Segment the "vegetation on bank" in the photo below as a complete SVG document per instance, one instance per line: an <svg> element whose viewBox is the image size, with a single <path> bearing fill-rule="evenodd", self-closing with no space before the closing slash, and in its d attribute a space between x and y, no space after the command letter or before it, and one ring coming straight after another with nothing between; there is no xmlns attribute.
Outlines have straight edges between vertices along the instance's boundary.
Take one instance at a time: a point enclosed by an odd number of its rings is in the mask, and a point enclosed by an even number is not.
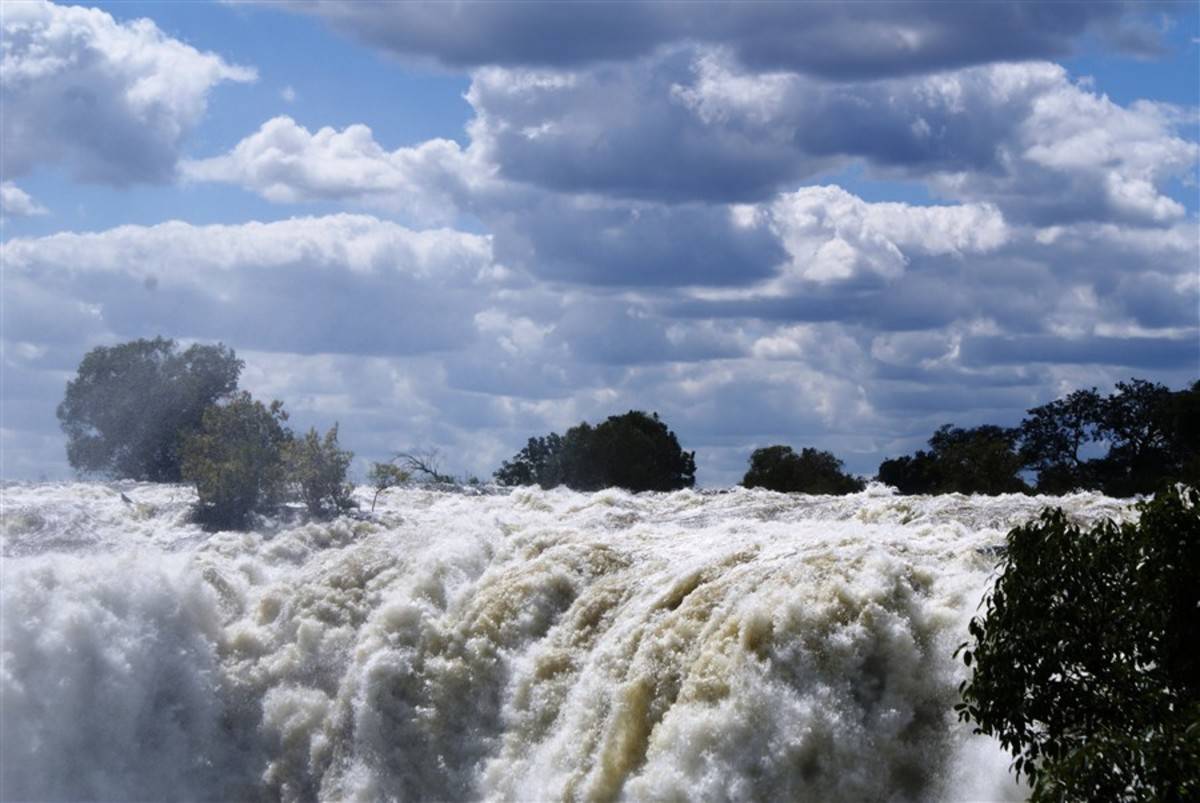
<svg viewBox="0 0 1200 803"><path fill-rule="evenodd" d="M1138 379L1117 383L1115 392L1103 397L1094 389L1076 391L1066 397L1029 410L1021 424L1013 428L983 426L964 430L945 425L929 439L929 450L882 462L877 478L904 493L926 494L952 492L993 494L1032 491L1056 495L1081 490L1096 490L1117 498L1150 493L1175 481L1200 486L1200 381L1176 393L1161 385ZM1036 477L1031 487L1021 478L1024 471Z"/></svg>
<svg viewBox="0 0 1200 803"><path fill-rule="evenodd" d="M971 641L958 648L963 660L975 672L960 688L959 719L974 724L976 732L995 736L1014 758L1012 768L1032 785L1032 800L1192 801L1200 799L1200 593L1200 493L1177 485L1138 505L1140 517L1136 524L1104 521L1084 531L1059 508L1009 532L998 578L979 615L968 625Z"/></svg>
<svg viewBox="0 0 1200 803"><path fill-rule="evenodd" d="M157 338L92 349L83 359L56 412L67 438L68 461L79 472L157 482L189 482L198 490L197 518L210 526L243 527L254 513L269 512L288 500L302 503L312 516L327 517L353 508L347 474L353 454L339 447L336 423L323 437L315 429L299 437L286 426L287 415L279 401L263 404L236 387L244 363L225 345L194 345L182 351L173 340ZM1087 389L1030 410L1019 427L941 427L916 454L884 460L876 478L904 493L979 493L1099 491L1118 496L1148 493L1171 482L1200 483L1200 382L1180 392L1134 378L1106 397ZM565 486L582 492L617 486L632 491L670 491L695 485L695 453L684 449L675 433L654 413L631 410L594 426L584 421L564 432L535 437L493 474L500 485ZM777 444L754 450L741 485L787 492L842 494L862 490L865 480L846 473L840 460L828 451ZM434 452L415 452L372 466L369 478L376 495L414 478L441 484L458 481L440 469Z"/></svg>

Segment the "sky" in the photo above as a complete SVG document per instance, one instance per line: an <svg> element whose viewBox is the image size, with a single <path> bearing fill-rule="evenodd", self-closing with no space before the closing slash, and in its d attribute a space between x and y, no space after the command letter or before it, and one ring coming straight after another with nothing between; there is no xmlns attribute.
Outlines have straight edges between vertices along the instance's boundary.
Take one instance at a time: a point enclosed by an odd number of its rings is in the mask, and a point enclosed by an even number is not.
<svg viewBox="0 0 1200 803"><path fill-rule="evenodd" d="M358 471L401 450L438 449L445 470L486 477L532 437L634 409L658 412L696 457L701 486L736 484L753 449L778 443L831 450L853 472L872 476L881 460L917 450L939 425L1018 424L1025 410L1074 390L1141 377L1179 388L1200 378L1200 9L1195 2L533 3L105 3L92 7L6 0L1 4L0 189L2 232L0 475L9 480L72 477L54 410L86 351L146 336L229 345L246 363L241 385L262 399L283 399L296 430L337 425Z"/></svg>

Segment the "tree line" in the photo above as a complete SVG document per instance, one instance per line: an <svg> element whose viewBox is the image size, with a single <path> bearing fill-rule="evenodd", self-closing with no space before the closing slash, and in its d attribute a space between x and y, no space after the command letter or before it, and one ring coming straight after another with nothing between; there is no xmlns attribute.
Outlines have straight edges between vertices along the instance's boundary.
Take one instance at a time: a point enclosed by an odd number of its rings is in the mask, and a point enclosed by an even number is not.
<svg viewBox="0 0 1200 803"><path fill-rule="evenodd" d="M237 385L244 363L226 346L196 344L182 350L175 341L159 337L93 349L85 355L57 410L72 467L83 473L156 482L187 482L197 487L197 519L210 526L244 527L253 513L271 510L288 501L299 501L315 516L335 515L353 507L347 473L353 454L339 447L337 424L322 435L314 429L299 435L287 427L288 416L279 400L263 404ZM1019 426L940 427L928 441L928 449L883 461L875 478L907 494L1101 491L1116 496L1149 493L1167 483L1200 481L1200 381L1182 391L1134 378L1105 397L1092 388L1029 410ZM564 486L584 492L615 486L632 491L669 491L695 486L695 456L657 414L631 410L593 426L585 421L563 433L533 437L492 475L498 485ZM773 445L753 450L741 485L784 492L843 494L862 490L865 480L845 472L842 461L826 450ZM455 481L439 469L434 453L411 453L371 466L368 479L377 494L416 477L435 482Z"/></svg>

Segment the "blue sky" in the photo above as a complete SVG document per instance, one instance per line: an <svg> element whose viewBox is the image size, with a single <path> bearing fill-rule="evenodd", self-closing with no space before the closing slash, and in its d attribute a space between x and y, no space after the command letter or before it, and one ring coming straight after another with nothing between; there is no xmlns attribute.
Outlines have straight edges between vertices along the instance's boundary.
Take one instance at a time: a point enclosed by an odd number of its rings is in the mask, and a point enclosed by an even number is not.
<svg viewBox="0 0 1200 803"><path fill-rule="evenodd" d="M916 449L939 424L1016 423L1025 409L1072 390L1140 376L1178 387L1200 376L1200 43L1200 13L1194 3L934 3L308 4L106 3L92 8L8 1L3 6L3 372L2 473L7 479L70 476L53 410L82 355L93 346L155 335L228 343L248 362L242 384L260 396L284 399L297 426L340 424L341 439L365 462L401 449L439 448L449 469L486 476L531 436L634 408L659 411L697 457L702 485L735 483L754 448L776 443L832 449L852 470L870 475L882 459Z"/></svg>

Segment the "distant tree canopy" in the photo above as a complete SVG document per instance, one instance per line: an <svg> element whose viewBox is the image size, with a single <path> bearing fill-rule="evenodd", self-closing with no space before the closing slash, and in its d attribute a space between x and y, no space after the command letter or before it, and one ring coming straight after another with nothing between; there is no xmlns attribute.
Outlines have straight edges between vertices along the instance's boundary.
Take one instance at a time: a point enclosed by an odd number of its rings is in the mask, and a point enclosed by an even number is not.
<svg viewBox="0 0 1200 803"><path fill-rule="evenodd" d="M1029 490L1019 474L1026 470L1036 475L1036 491L1053 495L1089 488L1120 497L1150 493L1173 481L1200 485L1200 382L1176 393L1161 385L1133 378L1117 384L1114 393L1104 397L1094 389L1076 391L1063 398L1029 410L1020 426L1011 430L988 425L965 430L945 425L929 440L930 450L883 461L876 478L904 493L936 493L953 492L994 494Z"/></svg>
<svg viewBox="0 0 1200 803"><path fill-rule="evenodd" d="M610 417L595 427L582 423L570 429L563 436L553 433L546 436L530 438L525 448L495 471L494 479L501 485L520 485L537 484L546 489L562 485L581 491L590 491L610 487L618 487L633 491L669 491L693 486L695 481L694 453L683 451L675 434L654 414L648 415L640 411L631 411L625 414Z"/></svg>
<svg viewBox="0 0 1200 803"><path fill-rule="evenodd" d="M1061 493L1075 489L1097 489L1115 497L1149 493L1172 480L1200 484L1200 381L1185 390L1173 392L1163 385L1134 379L1117 384L1115 392L1104 398L1094 389L1077 391L1064 398L1030 410L1021 425L1022 457L1028 467L1037 472L1037 490L1047 493ZM1083 458L1081 451L1090 446L1095 451L1107 445L1107 453L1102 457Z"/></svg>
<svg viewBox="0 0 1200 803"><path fill-rule="evenodd" d="M1013 768L1033 785L1032 801L1104 800L1200 801L1200 615L1200 499L1195 490L1177 485L1161 492L1151 501L1139 504L1140 520L1118 525L1108 520L1084 531L1060 509L1046 510L1039 520L1010 531L996 584L984 601L984 613L968 625L972 641L959 647L964 661L975 672L963 685L959 719L975 723L978 732L995 736L1014 757Z"/></svg>
<svg viewBox="0 0 1200 803"><path fill-rule="evenodd" d="M819 494L844 494L863 490L864 482L843 472L843 463L829 452L805 447L798 455L790 446L776 445L754 450L750 458L750 466L741 483L744 487L751 488L759 487L782 492L797 492Z"/></svg>
<svg viewBox="0 0 1200 803"><path fill-rule="evenodd" d="M878 480L909 494L963 493L970 494L996 494L1026 491L1027 487L1019 475L1022 468L1022 461L1016 449L1017 431L989 425L966 429L944 425L929 439L929 451L920 450L914 455L884 461L879 467Z"/></svg>
<svg viewBox="0 0 1200 803"><path fill-rule="evenodd" d="M181 446L183 438L198 429L206 407L235 390L243 363L224 345L194 345L181 352L174 340L159 338L141 339L110 347L97 347L85 355L56 413L67 438L68 461L75 470L108 476L158 482L178 482L181 478Z"/></svg>

